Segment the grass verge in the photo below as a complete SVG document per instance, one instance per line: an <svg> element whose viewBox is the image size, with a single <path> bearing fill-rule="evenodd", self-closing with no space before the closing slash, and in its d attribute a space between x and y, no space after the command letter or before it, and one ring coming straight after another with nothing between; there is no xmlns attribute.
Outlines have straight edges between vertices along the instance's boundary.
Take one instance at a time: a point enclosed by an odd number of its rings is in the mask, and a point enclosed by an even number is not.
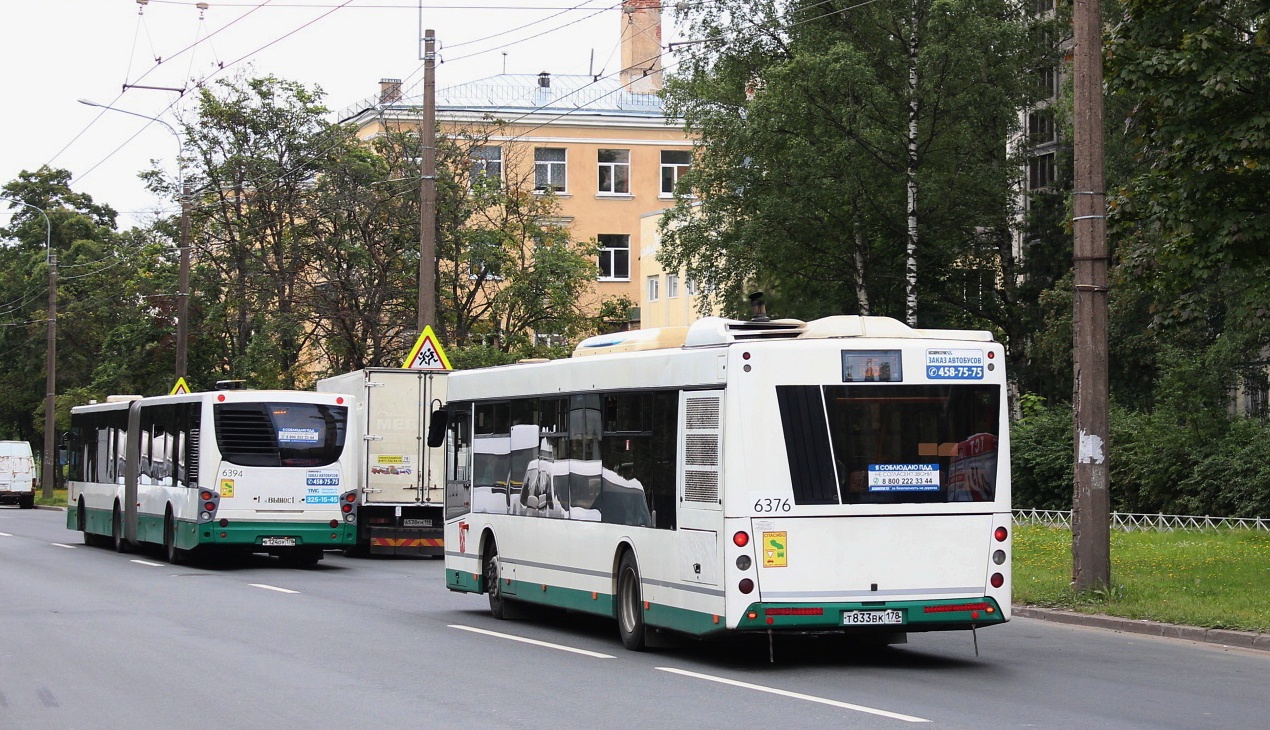
<svg viewBox="0 0 1270 730"><path fill-rule="evenodd" d="M39 505L65 507L67 503L67 489L63 488L53 490L53 494L51 498L47 499L44 498L42 489L38 488L35 491L35 504Z"/></svg>
<svg viewBox="0 0 1270 730"><path fill-rule="evenodd" d="M1070 529L1020 525L1014 529L1013 599L1016 603L1211 628L1270 632L1270 533L1248 530L1147 532L1111 532L1111 586L1108 590L1081 594L1070 589L1072 539Z"/></svg>

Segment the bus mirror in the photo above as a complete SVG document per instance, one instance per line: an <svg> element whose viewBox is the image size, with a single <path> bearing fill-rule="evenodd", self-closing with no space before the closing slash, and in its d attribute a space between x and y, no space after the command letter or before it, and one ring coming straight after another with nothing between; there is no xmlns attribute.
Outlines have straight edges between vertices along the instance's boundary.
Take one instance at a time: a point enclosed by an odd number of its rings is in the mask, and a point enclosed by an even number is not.
<svg viewBox="0 0 1270 730"><path fill-rule="evenodd" d="M445 439L445 433L448 423L448 412L443 409L434 410L431 415L427 437L427 446L430 448L436 448L442 445Z"/></svg>

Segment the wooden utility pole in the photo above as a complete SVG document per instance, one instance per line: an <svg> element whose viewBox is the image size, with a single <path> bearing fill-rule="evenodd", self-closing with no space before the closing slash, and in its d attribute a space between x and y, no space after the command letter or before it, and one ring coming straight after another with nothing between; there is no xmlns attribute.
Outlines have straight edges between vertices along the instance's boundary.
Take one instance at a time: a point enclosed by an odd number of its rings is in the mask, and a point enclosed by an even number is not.
<svg viewBox="0 0 1270 730"><path fill-rule="evenodd" d="M420 213L420 247L418 281L418 311L417 332L422 333L425 327L435 323L436 312L435 295L436 266L435 261L436 237L436 147L435 102L435 39L434 30L428 28L425 33L423 108L420 126L421 152Z"/></svg>
<svg viewBox="0 0 1270 730"><path fill-rule="evenodd" d="M1075 454L1072 529L1073 587L1080 592L1110 586L1110 530L1109 475L1107 461L1109 389L1107 347L1108 286L1103 149L1103 119L1100 9L1098 0L1075 0L1073 10L1073 164L1074 298L1073 302Z"/></svg>

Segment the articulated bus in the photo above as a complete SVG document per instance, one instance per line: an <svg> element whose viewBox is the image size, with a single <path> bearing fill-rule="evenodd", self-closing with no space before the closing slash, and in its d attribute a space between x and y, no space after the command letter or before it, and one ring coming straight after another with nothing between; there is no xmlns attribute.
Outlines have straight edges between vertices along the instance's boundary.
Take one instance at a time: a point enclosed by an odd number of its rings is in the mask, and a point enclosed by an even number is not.
<svg viewBox="0 0 1270 730"><path fill-rule="evenodd" d="M491 613L502 619L517 601L614 617L625 646L641 650L651 628L705 637L739 633L848 633L871 641L902 642L910 632L969 629L1004 623L1010 616L1010 474L1003 348L987 332L914 329L887 317L836 316L812 321L740 321L706 317L688 327L633 331L583 340L571 358L450 373L447 442L446 585L452 591L487 594Z"/></svg>
<svg viewBox="0 0 1270 730"><path fill-rule="evenodd" d="M356 539L357 502L353 482L353 449L346 447L348 396L296 391L223 390L161 397L111 396L107 402L74 407L71 417L67 528L83 532L86 545L108 544L120 551L146 543L162 546L169 562L180 563L196 552L267 552L294 564L313 564L322 558L324 548L350 546Z"/></svg>

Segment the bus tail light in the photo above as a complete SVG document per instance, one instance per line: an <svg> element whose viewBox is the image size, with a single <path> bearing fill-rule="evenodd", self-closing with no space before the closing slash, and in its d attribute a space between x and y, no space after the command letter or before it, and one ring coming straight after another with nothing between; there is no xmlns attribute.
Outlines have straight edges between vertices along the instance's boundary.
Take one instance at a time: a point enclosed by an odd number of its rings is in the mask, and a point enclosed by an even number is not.
<svg viewBox="0 0 1270 730"><path fill-rule="evenodd" d="M990 583L993 588L1001 588L1004 583L1004 578L1003 574L999 573L993 573L990 578Z"/></svg>
<svg viewBox="0 0 1270 730"><path fill-rule="evenodd" d="M335 528L339 526L339 521L336 519L332 519L329 524L330 528Z"/></svg>
<svg viewBox="0 0 1270 730"><path fill-rule="evenodd" d="M734 544L738 547L744 547L748 545L749 541L749 535L744 531L737 531L733 537Z"/></svg>
<svg viewBox="0 0 1270 730"><path fill-rule="evenodd" d="M339 500L340 508L344 521L351 524L357 521L357 490L353 489L342 493Z"/></svg>
<svg viewBox="0 0 1270 730"><path fill-rule="evenodd" d="M211 522L215 520L217 511L219 506L220 494L214 491L207 489L203 489L199 491L200 504L199 502L199 509L198 522L203 523Z"/></svg>
<svg viewBox="0 0 1270 730"><path fill-rule="evenodd" d="M754 588L754 583L752 579L744 578L738 583L738 590L743 594L748 594L752 592Z"/></svg>
<svg viewBox="0 0 1270 730"><path fill-rule="evenodd" d="M1007 538L1009 533L1006 527L1002 526L998 526L994 532L994 537L996 541L1000 542L1004 542Z"/></svg>

